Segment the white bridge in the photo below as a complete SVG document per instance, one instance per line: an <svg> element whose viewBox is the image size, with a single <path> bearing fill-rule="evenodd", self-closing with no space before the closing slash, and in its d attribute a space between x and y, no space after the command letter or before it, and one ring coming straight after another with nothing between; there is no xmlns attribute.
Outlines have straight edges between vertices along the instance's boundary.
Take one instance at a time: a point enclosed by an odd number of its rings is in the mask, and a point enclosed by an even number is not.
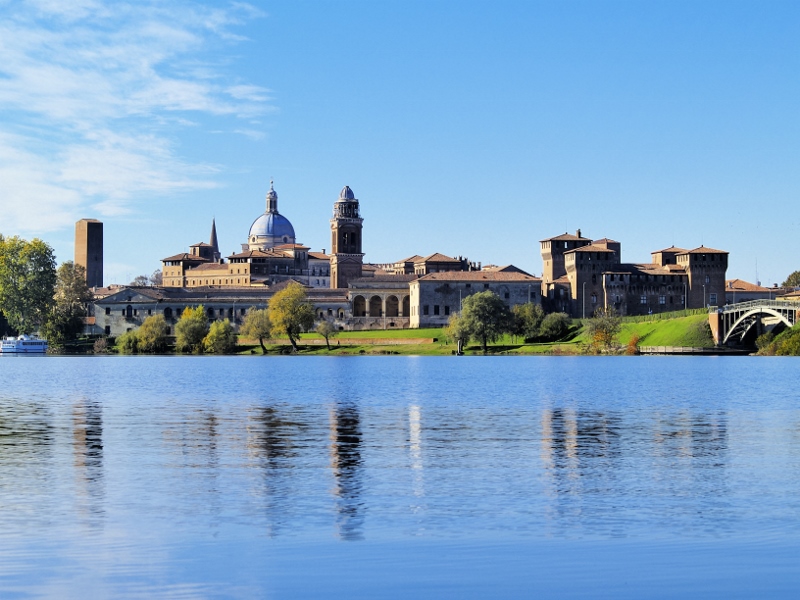
<svg viewBox="0 0 800 600"><path fill-rule="evenodd" d="M791 327L798 321L800 306L797 302L778 300L758 300L726 305L722 307L710 307L709 322L717 344L722 346L730 341L741 343L752 327L761 324L763 320L768 320Z"/></svg>

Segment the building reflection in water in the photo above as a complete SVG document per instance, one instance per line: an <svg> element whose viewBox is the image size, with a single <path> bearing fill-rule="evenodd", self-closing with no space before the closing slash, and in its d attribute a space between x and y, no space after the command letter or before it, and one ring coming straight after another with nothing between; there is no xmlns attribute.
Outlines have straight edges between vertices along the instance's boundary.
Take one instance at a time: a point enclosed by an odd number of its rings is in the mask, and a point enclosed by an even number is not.
<svg viewBox="0 0 800 600"><path fill-rule="evenodd" d="M330 412L330 448L331 466L334 477L334 494L337 500L336 508L338 533L341 538L347 540L363 539L364 508L362 498L362 436L359 411L355 404L342 402L335 405Z"/></svg>
<svg viewBox="0 0 800 600"><path fill-rule="evenodd" d="M250 456L257 460L263 474L263 509L267 518L268 535L274 537L280 535L294 509L290 485L291 480L289 470L292 466L292 459L296 456L295 439L305 426L302 421L288 416L284 410L271 406L260 406L249 409L247 417L247 445Z"/></svg>
<svg viewBox="0 0 800 600"><path fill-rule="evenodd" d="M94 401L81 400L73 406L72 416L73 430L73 449L76 481L79 495L84 501L82 507L90 518L89 524L94 525L100 524L96 517L101 517L104 511L103 507L105 495L103 469L103 428L102 407Z"/></svg>
<svg viewBox="0 0 800 600"><path fill-rule="evenodd" d="M564 527L592 527L595 533L613 535L635 526L637 518L643 523L672 520L674 524L683 519L689 524L698 512L712 508L704 498L714 498L725 493L728 443L727 418L724 412L708 413L606 412L569 409L547 409L542 412L540 458L543 469L543 489L547 503L545 511L549 525ZM700 504L674 503L657 506L658 499L675 497L700 498ZM723 518L715 518L715 527L725 527ZM618 517L627 510L625 523ZM649 503L639 502L648 497Z"/></svg>
<svg viewBox="0 0 800 600"><path fill-rule="evenodd" d="M421 412L420 407L416 405L409 406L409 451L412 474L412 491L415 497L420 498L425 495L424 488L424 480L421 439Z"/></svg>

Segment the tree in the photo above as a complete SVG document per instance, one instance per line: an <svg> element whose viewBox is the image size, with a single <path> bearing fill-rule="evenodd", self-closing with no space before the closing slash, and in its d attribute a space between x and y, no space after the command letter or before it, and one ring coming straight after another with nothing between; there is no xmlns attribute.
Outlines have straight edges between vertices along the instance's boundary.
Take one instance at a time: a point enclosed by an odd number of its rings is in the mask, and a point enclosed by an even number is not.
<svg viewBox="0 0 800 600"><path fill-rule="evenodd" d="M167 331L168 327L165 318L162 314L156 314L147 317L137 331L138 345L138 351L144 353L157 353L164 352L167 347Z"/></svg>
<svg viewBox="0 0 800 600"><path fill-rule="evenodd" d="M594 346L598 348L608 348L613 345L621 328L621 319L613 307L609 306L607 307L599 307L595 310L593 318L589 319L587 325L587 331L591 339Z"/></svg>
<svg viewBox="0 0 800 600"><path fill-rule="evenodd" d="M73 311L85 310L87 306L93 299L93 294L86 282L86 269L81 265L77 265L70 261L66 261L59 266L56 276L56 282L54 298L56 303L67 306Z"/></svg>
<svg viewBox="0 0 800 600"><path fill-rule="evenodd" d="M226 354L231 352L236 346L236 337L231 324L227 318L222 321L214 321L211 325L208 332L203 341L203 346L206 352L218 354Z"/></svg>
<svg viewBox="0 0 800 600"><path fill-rule="evenodd" d="M796 287L800 286L800 269L790 274L784 282L782 283L782 287Z"/></svg>
<svg viewBox="0 0 800 600"><path fill-rule="evenodd" d="M272 324L270 320L268 309L259 309L251 308L246 315L239 332L242 337L253 339L257 339L261 347L263 353L266 354L267 350L264 344L264 339L268 339L271 335L272 329Z"/></svg>
<svg viewBox="0 0 800 600"><path fill-rule="evenodd" d="M462 355L464 344L469 340L471 333L468 328L468 323L463 319L459 313L452 313L448 321L448 324L445 329L445 335L457 343L457 354Z"/></svg>
<svg viewBox="0 0 800 600"><path fill-rule="evenodd" d="M275 331L288 337L294 353L298 351L296 342L301 332L308 330L314 325L314 311L312 305L308 302L306 290L301 284L291 281L287 287L275 293L268 305L269 317Z"/></svg>
<svg viewBox="0 0 800 600"><path fill-rule="evenodd" d="M330 350L329 338L334 337L339 333L337 328L332 321L326 320L328 319L323 319L317 323L315 331L325 339L327 349Z"/></svg>
<svg viewBox="0 0 800 600"><path fill-rule="evenodd" d="M494 342L509 329L511 313L502 299L489 289L469 296L463 300L460 318L463 322L462 326L466 328L471 338L480 342L485 354L488 342Z"/></svg>
<svg viewBox="0 0 800 600"><path fill-rule="evenodd" d="M566 335L571 324L571 320L566 313L551 313L546 315L541 323L539 337L544 340L549 341L557 340Z"/></svg>
<svg viewBox="0 0 800 600"><path fill-rule="evenodd" d="M540 305L530 302L520 305L516 305L512 308L513 320L513 331L515 335L521 335L527 341L531 341L537 338L540 334L540 330L541 324L545 316L544 311Z"/></svg>
<svg viewBox="0 0 800 600"><path fill-rule="evenodd" d="M179 351L184 352L201 353L203 348L203 341L208 331L208 326L206 314L202 305L192 308L186 306L175 328L176 336L176 346Z"/></svg>
<svg viewBox="0 0 800 600"><path fill-rule="evenodd" d="M31 333L43 325L53 304L56 279L55 257L52 248L44 242L38 239L28 242L16 236L8 238L0 237L0 307L11 327L24 334Z"/></svg>
<svg viewBox="0 0 800 600"><path fill-rule="evenodd" d="M75 339L83 329L83 319L87 313L87 307L93 296L86 282L85 268L81 265L76 265L71 261L66 261L59 266L56 276L54 303L51 308L42 329L45 336L52 345L60 345Z"/></svg>
<svg viewBox="0 0 800 600"><path fill-rule="evenodd" d="M136 330L130 330L118 337L116 341L117 349L118 347L120 353L125 354L136 354L138 351L138 335Z"/></svg>
<svg viewBox="0 0 800 600"><path fill-rule="evenodd" d="M156 269L150 276L142 274L135 277L133 281L128 285L137 286L157 286L162 284L162 272L160 269Z"/></svg>

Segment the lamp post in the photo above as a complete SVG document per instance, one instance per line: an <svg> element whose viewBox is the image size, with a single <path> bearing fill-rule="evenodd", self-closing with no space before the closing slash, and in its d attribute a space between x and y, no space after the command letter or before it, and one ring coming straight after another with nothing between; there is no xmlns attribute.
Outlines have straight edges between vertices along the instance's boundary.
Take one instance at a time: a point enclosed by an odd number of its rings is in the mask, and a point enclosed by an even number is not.
<svg viewBox="0 0 800 600"><path fill-rule="evenodd" d="M684 283L684 310L688 310L688 302L687 285L688 284Z"/></svg>
<svg viewBox="0 0 800 600"><path fill-rule="evenodd" d="M582 287L582 318L585 319L585 286L587 282L584 281Z"/></svg>

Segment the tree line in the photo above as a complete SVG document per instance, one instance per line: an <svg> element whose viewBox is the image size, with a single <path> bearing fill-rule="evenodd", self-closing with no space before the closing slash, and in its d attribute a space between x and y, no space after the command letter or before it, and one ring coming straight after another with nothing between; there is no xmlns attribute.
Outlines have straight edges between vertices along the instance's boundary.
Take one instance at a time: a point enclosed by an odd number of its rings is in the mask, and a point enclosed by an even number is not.
<svg viewBox="0 0 800 600"><path fill-rule="evenodd" d="M57 269L54 251L46 242L39 239L27 241L17 236L5 237L0 233L0 308L4 321L4 333L31 334L37 331L46 337L50 343L57 346L80 335L92 294L86 283L85 268L70 261L63 262Z"/></svg>
<svg viewBox="0 0 800 600"><path fill-rule="evenodd" d="M313 306L308 300L305 288L299 283L291 282L283 289L275 293L265 309L252 308L247 312L239 331L241 337L257 340L265 355L267 351L264 341L274 336L287 336L294 352L298 351L297 343L301 333L313 329L315 318ZM185 308L175 326L175 348L178 352L198 354L203 353L225 354L235 350L237 342L235 333L229 319L209 321L205 308L200 306ZM160 353L166 351L169 343L168 327L164 315L149 315L139 328L127 332L117 339L117 346L121 353ZM339 333L331 321L321 320L316 326L315 331L324 337L329 348L329 339Z"/></svg>
<svg viewBox="0 0 800 600"><path fill-rule="evenodd" d="M526 342L553 341L563 338L570 330L571 320L566 313L555 313L545 314L540 305L532 303L517 305L510 309L500 297L490 290L467 296L462 302L461 311L451 315L445 330L446 335L457 342L457 352L461 354L465 345L471 340L480 344L483 351L487 351L489 343L493 343L506 334L522 337Z"/></svg>

